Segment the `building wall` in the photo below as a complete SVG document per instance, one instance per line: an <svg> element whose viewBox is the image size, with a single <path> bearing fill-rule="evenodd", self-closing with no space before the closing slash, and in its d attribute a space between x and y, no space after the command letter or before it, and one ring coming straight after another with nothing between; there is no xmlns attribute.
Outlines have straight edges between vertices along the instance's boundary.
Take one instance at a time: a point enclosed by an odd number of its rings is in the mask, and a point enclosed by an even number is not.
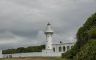
<svg viewBox="0 0 96 60"><path fill-rule="evenodd" d="M73 45L74 47L74 44L72 43L67 43L63 44L55 44L51 45L53 46L53 52L58 52L64 53L68 51L68 50L72 48ZM64 50L64 48L65 48L65 49ZM54 50L55 48L55 51Z"/></svg>
<svg viewBox="0 0 96 60"><path fill-rule="evenodd" d="M3 58L7 58L18 57L56 57L54 56L60 57L61 55L61 53L45 53L39 52L36 52L32 53L24 53L12 54L3 54Z"/></svg>
<svg viewBox="0 0 96 60"><path fill-rule="evenodd" d="M2 51L1 49L0 52L0 58L3 58Z"/></svg>

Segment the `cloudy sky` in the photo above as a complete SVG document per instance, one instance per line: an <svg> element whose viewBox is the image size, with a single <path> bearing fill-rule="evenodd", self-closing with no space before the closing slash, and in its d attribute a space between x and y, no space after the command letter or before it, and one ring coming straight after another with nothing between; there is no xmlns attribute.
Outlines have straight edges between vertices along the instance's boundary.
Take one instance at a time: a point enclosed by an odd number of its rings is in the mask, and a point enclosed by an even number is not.
<svg viewBox="0 0 96 60"><path fill-rule="evenodd" d="M67 42L74 42L75 35L78 29L86 20L89 16L95 12L96 12L96 0L0 0L0 49L14 48L19 47L26 46L24 47L30 46L44 44L46 40L45 39L44 33L46 26L46 25L49 21L52 25L54 32L53 40L56 43L60 41Z"/></svg>

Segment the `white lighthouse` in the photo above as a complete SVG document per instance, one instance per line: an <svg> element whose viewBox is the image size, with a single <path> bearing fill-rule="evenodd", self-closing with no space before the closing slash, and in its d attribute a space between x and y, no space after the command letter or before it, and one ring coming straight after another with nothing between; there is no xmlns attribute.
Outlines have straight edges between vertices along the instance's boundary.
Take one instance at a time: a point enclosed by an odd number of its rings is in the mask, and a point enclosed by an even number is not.
<svg viewBox="0 0 96 60"><path fill-rule="evenodd" d="M47 26L47 28L45 32L46 38L46 50L52 50L53 49L52 44L52 39L53 31L50 23L48 23Z"/></svg>

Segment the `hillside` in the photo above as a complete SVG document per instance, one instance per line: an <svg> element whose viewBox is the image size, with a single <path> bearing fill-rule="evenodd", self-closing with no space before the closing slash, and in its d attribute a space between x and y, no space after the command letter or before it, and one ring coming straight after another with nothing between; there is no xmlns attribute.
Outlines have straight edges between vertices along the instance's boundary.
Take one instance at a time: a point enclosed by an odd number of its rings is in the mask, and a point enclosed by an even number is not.
<svg viewBox="0 0 96 60"><path fill-rule="evenodd" d="M96 60L96 39L88 41L88 43L83 46L80 50L80 51L76 56L76 60Z"/></svg>
<svg viewBox="0 0 96 60"><path fill-rule="evenodd" d="M77 44L79 48L81 47L89 41L87 40L93 39L93 38L93 34L94 35L95 37L94 38L96 38L96 36L96 35L95 35L94 34L95 34L96 32L96 31L92 32L91 31L91 30L96 28L96 13L94 14L90 17L89 17L83 26L78 30L77 35ZM91 34L89 33L95 33Z"/></svg>
<svg viewBox="0 0 96 60"><path fill-rule="evenodd" d="M64 54L63 55L62 57L71 58L75 57L77 53L78 54L79 54L78 56L80 59L80 55L78 52L82 52L83 51L87 54L87 51L84 51L85 48L86 49L88 47L92 47L92 50L94 50L95 53L96 51L96 49L93 49L93 46L90 46L90 44L92 44L91 42L89 45L85 45L89 43L88 42L88 41L92 41L96 40L96 13L94 14L90 17L89 17L85 23L84 25L83 23L83 26L79 28L79 29L76 36L77 36L77 42L73 48L71 50ZM93 51L88 50L88 52L91 52ZM86 55L82 54L83 57ZM86 59L81 59L84 60L88 60ZM92 53L89 53L88 57L90 54ZM95 44L96 44L95 42L94 45ZM83 50L81 49L83 48ZM93 54L92 56L94 56ZM96 45L95 45L95 46L96 46Z"/></svg>

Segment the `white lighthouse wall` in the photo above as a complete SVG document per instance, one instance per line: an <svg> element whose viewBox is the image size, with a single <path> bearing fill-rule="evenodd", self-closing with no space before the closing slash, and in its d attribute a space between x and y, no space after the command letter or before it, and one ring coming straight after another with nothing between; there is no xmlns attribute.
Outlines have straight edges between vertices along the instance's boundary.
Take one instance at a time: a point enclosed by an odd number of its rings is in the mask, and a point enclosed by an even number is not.
<svg viewBox="0 0 96 60"><path fill-rule="evenodd" d="M47 34L46 37L47 42L46 45L46 49L52 49L52 35L51 34Z"/></svg>

